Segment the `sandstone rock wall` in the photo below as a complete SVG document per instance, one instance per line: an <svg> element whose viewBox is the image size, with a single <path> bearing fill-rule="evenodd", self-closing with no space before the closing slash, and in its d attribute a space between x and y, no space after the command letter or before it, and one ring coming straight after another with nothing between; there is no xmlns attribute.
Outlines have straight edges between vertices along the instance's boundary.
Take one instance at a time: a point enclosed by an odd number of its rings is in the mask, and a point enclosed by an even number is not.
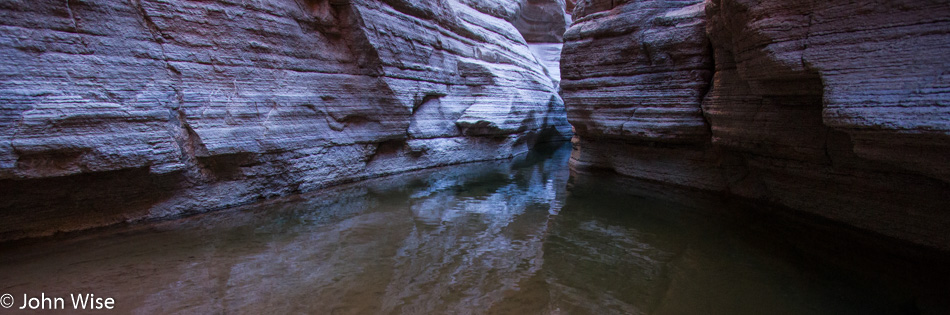
<svg viewBox="0 0 950 315"><path fill-rule="evenodd" d="M573 165L578 170L605 168L632 177L727 193L777 204L932 248L950 251L950 208L945 200L950 193L950 124L950 6L944 1L887 1L871 3L844 1L749 1L745 0L669 1L612 1L590 0L577 2L572 26L565 35L562 87L570 121L576 129Z"/></svg>
<svg viewBox="0 0 950 315"><path fill-rule="evenodd" d="M513 24L523 35L532 53L543 66L550 78L558 85L560 80L560 59L563 42L563 35L567 27L571 23L568 8L571 4L570 0L528 0L523 2L518 12L513 16Z"/></svg>
<svg viewBox="0 0 950 315"><path fill-rule="evenodd" d="M360 179L433 166L510 157L546 138L570 134L556 86L512 22L523 4L517 1L273 0L170 1L166 0L40 0L0 2L0 223L0 240L200 212Z"/></svg>

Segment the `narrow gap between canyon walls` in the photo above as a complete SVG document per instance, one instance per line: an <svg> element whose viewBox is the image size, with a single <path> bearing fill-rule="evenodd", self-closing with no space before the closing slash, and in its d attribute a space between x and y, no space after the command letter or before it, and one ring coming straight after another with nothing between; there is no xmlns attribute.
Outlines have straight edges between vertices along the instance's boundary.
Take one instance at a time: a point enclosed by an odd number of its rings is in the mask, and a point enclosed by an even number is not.
<svg viewBox="0 0 950 315"><path fill-rule="evenodd" d="M487 313L759 313L771 307L791 313L950 313L950 216L945 199L950 192L949 88L950 6L930 0L877 3L847 1L657 0L221 0L38 0L0 5L0 277L16 302L79 284L116 299L117 310L124 313L215 312Z"/></svg>

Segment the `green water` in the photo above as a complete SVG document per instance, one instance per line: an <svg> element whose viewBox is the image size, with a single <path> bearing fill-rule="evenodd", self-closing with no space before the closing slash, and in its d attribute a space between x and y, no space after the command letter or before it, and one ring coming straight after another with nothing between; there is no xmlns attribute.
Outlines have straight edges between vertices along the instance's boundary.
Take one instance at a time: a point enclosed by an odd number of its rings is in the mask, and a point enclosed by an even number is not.
<svg viewBox="0 0 950 315"><path fill-rule="evenodd" d="M702 199L673 202L628 194L613 181L585 175L571 175L566 163L571 149L567 146L508 161L468 164L373 180L172 222L134 226L6 246L0 250L0 293L12 293L19 308L24 294L66 297L67 309L71 309L69 293L93 293L97 297L112 297L118 313L180 313L447 314L492 313L515 314L854 314L898 313L908 310L902 301L879 295L878 290L812 266L806 268L781 246L720 217L726 209Z"/></svg>

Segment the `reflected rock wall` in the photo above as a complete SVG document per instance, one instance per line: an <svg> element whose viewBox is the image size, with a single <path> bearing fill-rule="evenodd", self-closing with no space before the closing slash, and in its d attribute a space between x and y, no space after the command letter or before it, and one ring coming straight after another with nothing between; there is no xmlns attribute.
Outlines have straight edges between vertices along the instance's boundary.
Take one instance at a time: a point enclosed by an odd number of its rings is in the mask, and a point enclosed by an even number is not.
<svg viewBox="0 0 950 315"><path fill-rule="evenodd" d="M565 202L569 170L564 166L571 150L565 147L545 154L528 153L509 161L473 163L374 179L271 200L224 211L163 222L128 226L59 241L7 251L0 261L0 269L6 270L0 281L13 284L9 289L24 292L69 295L63 289L97 291L117 299L116 311L127 313L215 313L228 312L269 313L465 313L501 304L521 282L540 272L544 264L543 244L552 220Z"/></svg>
<svg viewBox="0 0 950 315"><path fill-rule="evenodd" d="M950 211L945 200L950 191L950 124L950 76L950 35L950 6L940 1L889 1L869 3L846 1L747 1L743 0L643 1L579 0L573 13L574 22L565 35L561 84L570 122L575 128L573 166L577 170L606 169L631 177L704 190L717 191L779 205L930 248L950 251Z"/></svg>
<svg viewBox="0 0 950 315"><path fill-rule="evenodd" d="M538 17L565 3L555 1L536 11L534 2L442 0L438 1L284 0L256 1L5 1L0 6L0 186L0 239L13 239L146 219L157 219L213 210L370 177L454 163L507 158L525 151L536 142L566 137L570 132L556 85L516 27L521 16ZM549 30L565 29L566 20L532 19L530 38L545 36L537 30L547 24Z"/></svg>

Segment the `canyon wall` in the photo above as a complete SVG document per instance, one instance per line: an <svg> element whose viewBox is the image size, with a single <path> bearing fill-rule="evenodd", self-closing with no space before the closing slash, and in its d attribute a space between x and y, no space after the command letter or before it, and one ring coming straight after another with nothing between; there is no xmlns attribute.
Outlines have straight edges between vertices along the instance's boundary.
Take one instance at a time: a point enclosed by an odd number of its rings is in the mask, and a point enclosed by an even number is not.
<svg viewBox="0 0 950 315"><path fill-rule="evenodd" d="M571 21L567 11L571 4L570 0L527 0L516 15L513 24L523 35L531 52L544 67L550 78L558 85L560 80L560 60L563 43L563 35Z"/></svg>
<svg viewBox="0 0 950 315"><path fill-rule="evenodd" d="M950 118L950 6L946 1L926 0L880 2L743 0L639 1L579 0L573 13L574 22L565 35L561 87L570 120L576 131L572 167L579 172L604 169L639 179L725 193L777 205L929 248L950 251Z"/></svg>
<svg viewBox="0 0 950 315"><path fill-rule="evenodd" d="M556 82L529 49L525 37L557 41L566 24L563 1L488 1L444 0L420 2L403 0L223 0L219 1L147 0L39 0L0 2L0 239L13 239L133 221L164 218L213 210L361 179L434 166L512 157L539 141L568 137L570 133ZM560 20L546 18L552 7L561 13ZM516 25L531 32L523 36Z"/></svg>

